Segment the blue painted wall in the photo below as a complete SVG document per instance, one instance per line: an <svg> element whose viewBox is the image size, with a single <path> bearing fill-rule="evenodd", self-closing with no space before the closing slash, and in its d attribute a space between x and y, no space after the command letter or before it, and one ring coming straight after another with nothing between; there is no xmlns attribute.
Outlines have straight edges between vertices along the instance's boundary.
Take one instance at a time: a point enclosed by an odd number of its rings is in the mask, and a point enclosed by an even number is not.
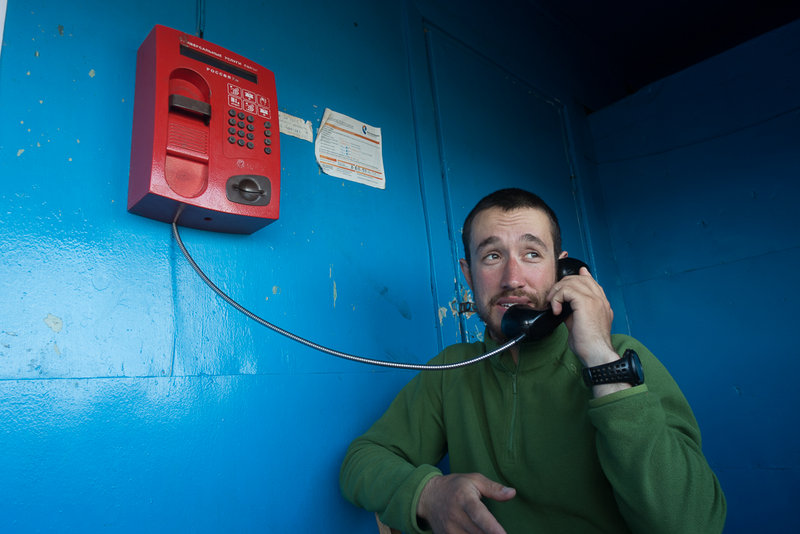
<svg viewBox="0 0 800 534"><path fill-rule="evenodd" d="M193 34L198 25L196 2L142 2L124 6L89 0L67 4L10 1L0 64L0 251L0 514L3 531L309 532L313 531L374 532L373 516L346 503L338 492L338 470L346 446L383 411L412 373L367 367L321 355L256 325L219 300L190 269L174 243L169 226L125 212L136 50L156 22ZM184 230L182 239L211 277L245 306L285 328L339 350L382 359L424 362L460 333L450 305L457 298L452 261L434 262L431 249L451 250L451 236L440 232L445 213L429 67L425 29L432 21L460 39L508 62L501 40L473 30L479 10L462 11L437 2L350 2L204 3L205 37L269 67L277 75L279 109L317 124L326 106L383 128L388 189L382 191L319 174L310 143L282 135L281 220L249 237ZM534 72L532 60L515 58L505 68ZM482 195L494 186L489 180L473 193ZM451 279L445 288L438 286L437 276ZM551 93L559 85L542 76Z"/></svg>
<svg viewBox="0 0 800 534"><path fill-rule="evenodd" d="M797 207L800 200L800 70L800 23L794 23L654 84L590 117L603 196L631 331L649 345L673 373L693 407L704 434L704 448L721 481L729 502L728 532L794 532L800 530L796 504L800 482L800 438L796 413L800 400L796 381L800 368L796 338L800 285L793 273L800 260L800 218Z"/></svg>
<svg viewBox="0 0 800 534"><path fill-rule="evenodd" d="M776 500L797 475L796 438L767 419L776 398L783 408L797 404L782 375L759 376L747 367L764 352L746 336L722 338L761 302L784 311L767 324L788 330L788 298L752 282L775 257L787 270L798 241L785 228L797 222L778 212L798 192L785 178L798 167L789 155L769 158L758 181L744 174L748 141L674 157L669 165L692 169L719 159L742 174L714 196L708 176L667 183L656 194L641 179L664 166L655 157L613 163L642 152L635 141L654 136L656 151L672 145L672 136L652 125L670 118L667 108L679 108L694 120L723 93L735 111L726 118L724 105L677 137L685 143L740 129L763 142L760 161L797 140L796 77L768 94L776 110L747 106L760 86L718 81L728 67L701 66L663 82L667 86L688 78L681 89L659 102L639 95L586 121L581 107L616 89L576 36L557 26L545 15L519 20L509 0L484 13L482 3L329 1L294 3L201 1L206 37L275 71L280 109L318 125L326 106L384 129L387 189L382 191L319 174L310 143L282 135L282 218L249 237L183 230L184 242L212 278L244 305L283 327L339 350L391 360L422 362L465 332L451 309L463 290L452 262L460 246L446 226L464 208L448 205L451 190L469 187L475 199L507 180L503 176L463 179L468 170L448 166L438 149L444 145L452 162L479 156L442 130L443 121L458 114L443 106L445 71L432 70L431 53L442 39L456 43L485 75L519 85L551 106L568 176L531 176L530 187L552 187L562 216L574 219L566 242L591 260L616 309L618 331L632 331L662 356L684 386L706 433L706 448L734 503L757 498L789 526L788 506ZM0 511L3 531L160 531L375 532L372 516L347 504L338 493L338 468L346 445L378 416L411 373L367 367L321 355L256 325L212 295L183 259L166 225L125 212L136 49L155 23L195 33L198 2L139 2L131 5L85 0L65 5L10 0L0 61ZM691 339L714 357L700 367L708 374L729 353L730 367L709 379L694 372L689 355L672 338L671 316L685 308L678 291L706 304L698 289L710 294L720 317L710 321L691 305ZM620 204L642 210L666 198L683 199L680 234L691 240L699 217L707 223L693 242L654 247L649 234L673 236L674 211L648 209L650 224L627 225ZM745 69L755 68L798 33L753 47ZM498 91L478 85L464 88L483 99L488 114ZM715 207L678 193L705 184ZM792 369L787 337L769 346L783 352L782 369ZM773 79L790 65L787 57L758 75ZM771 144L756 126L783 123ZM732 527L745 531L753 519L742 512ZM746 493L757 482L768 489L755 495ZM634 117L653 112L654 121L628 120ZM533 155L552 149L526 145Z"/></svg>

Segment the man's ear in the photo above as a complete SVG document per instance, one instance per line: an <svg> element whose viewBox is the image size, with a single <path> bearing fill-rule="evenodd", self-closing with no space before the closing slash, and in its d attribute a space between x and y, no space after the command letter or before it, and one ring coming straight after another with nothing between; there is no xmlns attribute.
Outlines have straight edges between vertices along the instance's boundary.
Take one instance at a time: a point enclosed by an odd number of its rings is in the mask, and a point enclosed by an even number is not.
<svg viewBox="0 0 800 534"><path fill-rule="evenodd" d="M565 250L559 254L559 255L558 259L562 259L567 257L568 256L568 252Z"/></svg>
<svg viewBox="0 0 800 534"><path fill-rule="evenodd" d="M471 274L469 264L466 259L462 258L459 261L462 272L471 290L473 288Z"/></svg>

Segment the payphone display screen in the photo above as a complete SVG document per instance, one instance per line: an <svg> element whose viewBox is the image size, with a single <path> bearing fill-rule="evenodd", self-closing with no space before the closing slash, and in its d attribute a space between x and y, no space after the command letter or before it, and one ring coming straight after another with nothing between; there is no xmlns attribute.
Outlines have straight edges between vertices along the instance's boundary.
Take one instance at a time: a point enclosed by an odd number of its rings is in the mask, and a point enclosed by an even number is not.
<svg viewBox="0 0 800 534"><path fill-rule="evenodd" d="M238 76L255 84L259 82L256 74L241 68L235 66L223 60L203 53L186 45L180 44L180 55L199 61L223 71Z"/></svg>

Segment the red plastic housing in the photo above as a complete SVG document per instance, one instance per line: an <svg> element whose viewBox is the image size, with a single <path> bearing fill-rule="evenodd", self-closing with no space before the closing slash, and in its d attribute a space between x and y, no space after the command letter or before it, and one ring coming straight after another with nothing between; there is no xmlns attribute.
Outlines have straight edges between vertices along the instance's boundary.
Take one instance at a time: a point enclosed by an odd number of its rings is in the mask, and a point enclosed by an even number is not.
<svg viewBox="0 0 800 534"><path fill-rule="evenodd" d="M157 24L138 49L129 185L128 211L171 224L179 207L185 206L178 224L212 231L249 234L278 219L280 199L280 146L277 102L274 73L245 58L202 39Z"/></svg>

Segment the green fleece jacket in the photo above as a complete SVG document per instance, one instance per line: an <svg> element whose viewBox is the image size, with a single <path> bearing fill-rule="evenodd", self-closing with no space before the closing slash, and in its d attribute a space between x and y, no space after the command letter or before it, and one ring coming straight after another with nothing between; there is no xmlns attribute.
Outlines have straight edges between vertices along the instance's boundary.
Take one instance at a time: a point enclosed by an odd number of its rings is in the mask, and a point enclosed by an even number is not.
<svg viewBox="0 0 800 534"><path fill-rule="evenodd" d="M450 371L422 371L401 391L384 415L349 447L339 476L342 493L352 503L379 514L384 523L407 532L423 532L417 522L416 509L421 490L430 478L442 473L435 465L448 453L451 472L477 472L517 490L516 497L506 502L484 501L508 533L584 533L710 534L722 532L727 507L719 483L702 453L700 432L690 407L666 368L641 344L629 336L612 335L612 342L619 355L630 347L639 354L645 374L645 384L596 399L581 378L582 363L567 347L567 330L563 325L543 341L521 344L518 367L507 351L473 365ZM498 347L492 340L453 345L430 361L436 365L467 360Z"/></svg>

